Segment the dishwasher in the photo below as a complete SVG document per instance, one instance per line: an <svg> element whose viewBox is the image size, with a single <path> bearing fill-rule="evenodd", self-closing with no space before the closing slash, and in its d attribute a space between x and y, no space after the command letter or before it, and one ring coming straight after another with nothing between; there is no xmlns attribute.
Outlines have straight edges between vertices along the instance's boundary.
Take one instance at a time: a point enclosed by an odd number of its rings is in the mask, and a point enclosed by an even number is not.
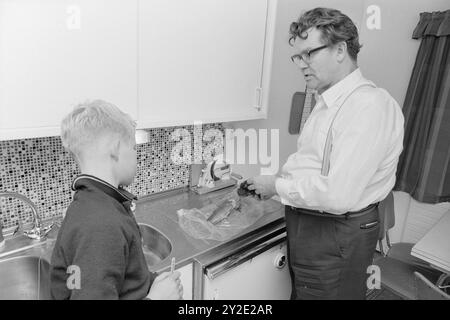
<svg viewBox="0 0 450 320"><path fill-rule="evenodd" d="M279 225L268 230L266 229L244 238L230 243L196 259L197 262L194 267L194 287L198 288L194 294L194 299L209 300L288 300L291 293L291 283L287 261L286 231L284 226Z"/></svg>

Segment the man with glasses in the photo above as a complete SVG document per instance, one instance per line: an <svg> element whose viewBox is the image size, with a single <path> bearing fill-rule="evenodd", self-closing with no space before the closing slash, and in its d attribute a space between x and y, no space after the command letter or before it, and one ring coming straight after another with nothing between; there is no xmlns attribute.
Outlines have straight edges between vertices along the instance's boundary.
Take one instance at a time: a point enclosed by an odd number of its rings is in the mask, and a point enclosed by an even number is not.
<svg viewBox="0 0 450 320"><path fill-rule="evenodd" d="M357 65L357 57L360 47L357 28L348 16L335 9L317 8L303 14L298 21L291 24L289 42L295 54L291 58L303 74L308 87L316 90L316 104L298 139L297 152L291 155L283 167L279 176L260 176L249 179L250 188L266 199L278 194L285 208L289 255L289 264L293 287L291 299L365 299L367 288L368 268L371 264L379 232L378 203L387 197L394 185L396 168L403 144L403 115L399 106L386 90L376 87L374 83L365 79Z"/></svg>

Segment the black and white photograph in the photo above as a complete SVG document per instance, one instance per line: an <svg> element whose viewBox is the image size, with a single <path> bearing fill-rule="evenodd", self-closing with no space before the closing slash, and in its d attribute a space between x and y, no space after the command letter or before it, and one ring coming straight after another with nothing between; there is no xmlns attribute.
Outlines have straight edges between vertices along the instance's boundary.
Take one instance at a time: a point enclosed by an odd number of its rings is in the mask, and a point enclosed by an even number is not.
<svg viewBox="0 0 450 320"><path fill-rule="evenodd" d="M450 300L450 2L446 0L17 0L0 0L0 300L141 300L150 307L169 299L173 302L159 306L160 311L186 319L250 317L267 319L296 311L297 300L397 300Z"/></svg>

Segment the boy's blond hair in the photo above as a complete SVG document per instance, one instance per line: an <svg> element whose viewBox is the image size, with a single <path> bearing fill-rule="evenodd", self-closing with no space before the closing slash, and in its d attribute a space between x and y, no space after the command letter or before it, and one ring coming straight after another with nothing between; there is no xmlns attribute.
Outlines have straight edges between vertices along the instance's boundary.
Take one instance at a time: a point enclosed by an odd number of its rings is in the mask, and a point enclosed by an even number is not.
<svg viewBox="0 0 450 320"><path fill-rule="evenodd" d="M61 138L63 146L78 159L86 147L94 144L100 138L105 136L118 137L127 141L134 138L135 132L135 123L129 115L123 112L116 106L108 102L101 100L94 100L79 104L73 109L73 111L64 118L61 124Z"/></svg>

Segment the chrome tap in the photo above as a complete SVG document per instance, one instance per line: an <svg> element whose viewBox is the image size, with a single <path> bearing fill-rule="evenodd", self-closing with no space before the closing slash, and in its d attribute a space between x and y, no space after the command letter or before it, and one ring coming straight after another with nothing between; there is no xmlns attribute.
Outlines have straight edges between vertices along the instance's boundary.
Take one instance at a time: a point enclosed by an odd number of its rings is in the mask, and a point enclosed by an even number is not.
<svg viewBox="0 0 450 320"><path fill-rule="evenodd" d="M33 228L29 230L22 230L23 234L28 237L32 239L40 240L45 238L46 236L51 230L53 226L53 223L46 227L42 227L41 219L40 219L36 205L29 199L23 195L15 192L0 192L0 197L15 198L21 200L25 203L29 205L32 210L33 220ZM19 217L19 227L21 223L20 216Z"/></svg>

